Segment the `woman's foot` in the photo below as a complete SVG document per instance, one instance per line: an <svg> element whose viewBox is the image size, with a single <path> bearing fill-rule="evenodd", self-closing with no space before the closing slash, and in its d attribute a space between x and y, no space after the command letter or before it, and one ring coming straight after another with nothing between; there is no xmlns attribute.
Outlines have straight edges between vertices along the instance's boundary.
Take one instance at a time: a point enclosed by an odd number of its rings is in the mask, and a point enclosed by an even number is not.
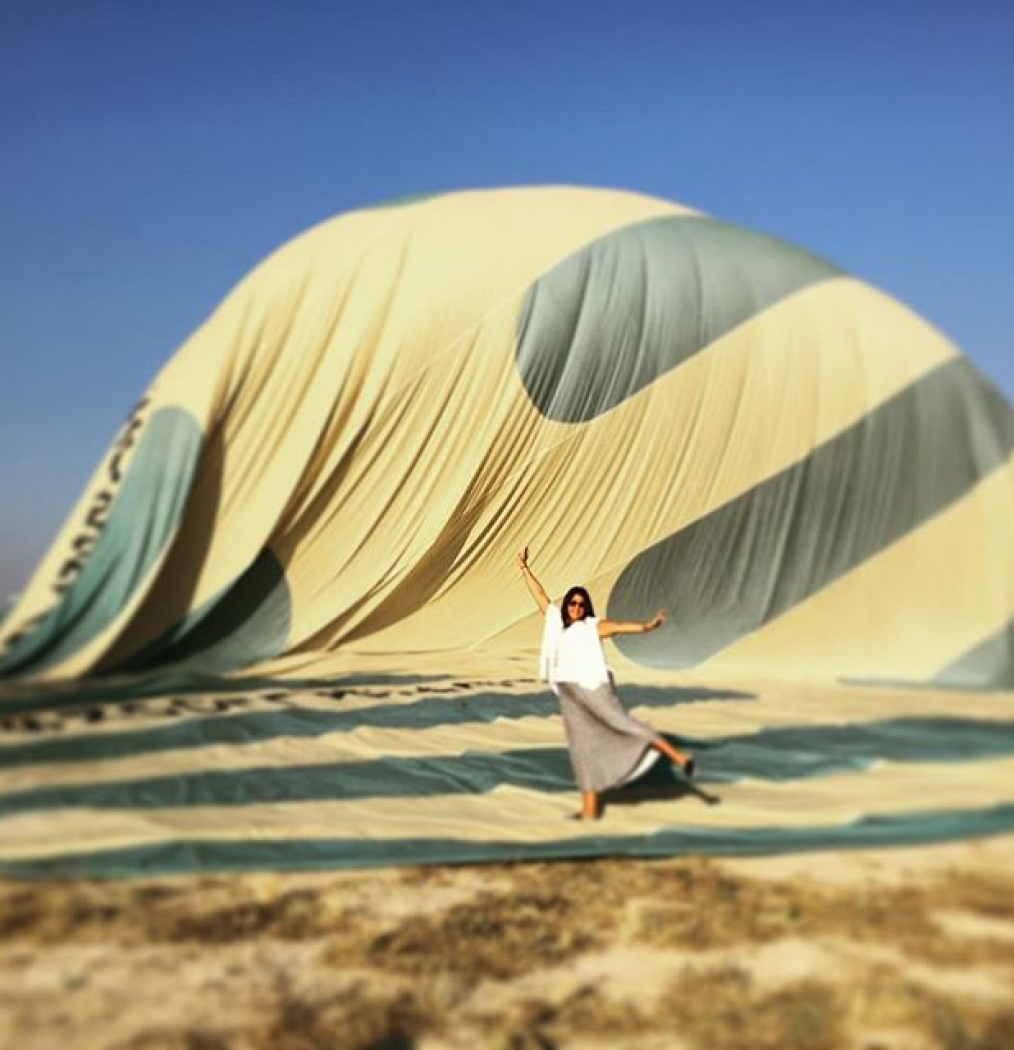
<svg viewBox="0 0 1014 1050"><path fill-rule="evenodd" d="M652 746L667 757L682 770L685 776L689 779L693 778L696 768L696 763L693 755L683 753L675 748L664 738L659 738Z"/></svg>
<svg viewBox="0 0 1014 1050"><path fill-rule="evenodd" d="M581 819L588 820L597 820L601 818L601 807L599 797L597 793L587 791L582 793L582 812L580 815Z"/></svg>

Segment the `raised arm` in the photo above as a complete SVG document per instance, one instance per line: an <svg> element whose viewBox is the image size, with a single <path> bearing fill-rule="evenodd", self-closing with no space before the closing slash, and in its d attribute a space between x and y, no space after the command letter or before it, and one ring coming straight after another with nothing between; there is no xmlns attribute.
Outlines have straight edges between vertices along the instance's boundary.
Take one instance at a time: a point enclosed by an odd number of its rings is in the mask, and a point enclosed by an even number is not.
<svg viewBox="0 0 1014 1050"><path fill-rule="evenodd" d="M665 620L664 610L659 610L650 620L642 622L611 621L607 619L600 619L598 623L598 636L603 639L622 634L633 634L649 632L659 628Z"/></svg>
<svg viewBox="0 0 1014 1050"><path fill-rule="evenodd" d="M528 547L526 546L522 552L518 553L517 560L525 582L539 608L540 612L544 614L550 603L549 598L544 589L532 572L528 563Z"/></svg>

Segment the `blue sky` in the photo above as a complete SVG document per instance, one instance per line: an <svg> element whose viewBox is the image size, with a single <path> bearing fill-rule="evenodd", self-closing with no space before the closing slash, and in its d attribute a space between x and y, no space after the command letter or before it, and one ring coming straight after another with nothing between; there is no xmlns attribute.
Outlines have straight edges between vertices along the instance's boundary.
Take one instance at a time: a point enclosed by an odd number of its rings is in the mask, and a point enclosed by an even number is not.
<svg viewBox="0 0 1014 1050"><path fill-rule="evenodd" d="M898 297L945 331L1014 400L1014 4L976 0L955 4L881 2L511 3L201 3L4 0L0 11L0 599L19 588L61 523L125 415L158 368L249 268L304 228L344 210L394 197L467 187L560 182L610 186L654 193L802 245Z"/></svg>

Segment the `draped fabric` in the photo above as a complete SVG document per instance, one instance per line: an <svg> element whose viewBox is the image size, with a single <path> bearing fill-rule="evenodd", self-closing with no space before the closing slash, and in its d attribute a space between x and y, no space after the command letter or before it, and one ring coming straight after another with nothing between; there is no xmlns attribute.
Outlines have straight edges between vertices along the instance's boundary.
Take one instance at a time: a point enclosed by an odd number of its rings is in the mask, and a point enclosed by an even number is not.
<svg viewBox="0 0 1014 1050"><path fill-rule="evenodd" d="M551 594L581 581L613 618L641 617L663 605L670 615L660 631L619 641L621 679L641 667L1003 687L1014 682L1014 555L1008 524L1014 510L1014 412L947 340L903 306L804 250L661 200L611 190L531 188L464 192L339 216L287 244L248 276L154 378L0 631L0 676L48 680L174 667L215 673L258 665L270 673L356 652L512 651L538 642L537 614L514 582L513 552L527 542Z"/></svg>
<svg viewBox="0 0 1014 1050"><path fill-rule="evenodd" d="M1014 684L1014 411L950 341L900 303L805 250L650 196L571 186L460 192L341 215L295 238L250 273L152 379L0 630L0 864L59 871L70 855L94 871L266 864L356 863L735 848L979 833L1010 825L1008 692ZM731 785L723 807L626 806L593 842L557 825L558 793L572 790L558 716L533 685L542 625L513 560L524 545L551 596L580 583L610 619L642 619L665 607L661 629L609 643L624 701L653 707L647 720L669 734L698 734L704 767ZM819 777L829 793L782 794L784 777ZM939 763L968 761L960 778ZM100 704L100 726L80 714Z"/></svg>

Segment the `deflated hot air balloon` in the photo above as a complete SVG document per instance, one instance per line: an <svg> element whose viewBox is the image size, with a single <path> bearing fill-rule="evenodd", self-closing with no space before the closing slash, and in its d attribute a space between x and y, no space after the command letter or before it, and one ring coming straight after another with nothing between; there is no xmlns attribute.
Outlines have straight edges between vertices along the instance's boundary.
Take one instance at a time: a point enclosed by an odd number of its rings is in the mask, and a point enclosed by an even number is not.
<svg viewBox="0 0 1014 1050"><path fill-rule="evenodd" d="M137 405L0 634L0 872L34 876L328 867L694 852L739 853L945 841L1014 830L1014 725L1010 718L1014 600L1014 412L952 344L903 306L806 251L654 198L592 189L533 188L458 193L342 215L286 245L244 280L162 370ZM611 792L593 834L572 816L577 765L568 759L559 704L535 675L545 606L583 584L599 616L658 628L607 641L622 707L702 765L692 786L661 759L644 778ZM515 557L527 547L540 585L530 593ZM596 639L597 682L609 677Z"/></svg>
<svg viewBox="0 0 1014 1050"><path fill-rule="evenodd" d="M1011 687L1014 602L1014 412L947 339L899 303L804 250L658 199L615 191L551 187L462 192L345 214L294 239L250 274L163 368L137 406L2 629L0 674L36 680L178 668L214 671L323 667L340 652L395 654L404 668L420 653L511 652L538 644L538 620L516 575L512 554L528 544L550 589L584 583L612 618L642 617L664 606L667 623L649 636L618 639L624 677L698 671Z"/></svg>

